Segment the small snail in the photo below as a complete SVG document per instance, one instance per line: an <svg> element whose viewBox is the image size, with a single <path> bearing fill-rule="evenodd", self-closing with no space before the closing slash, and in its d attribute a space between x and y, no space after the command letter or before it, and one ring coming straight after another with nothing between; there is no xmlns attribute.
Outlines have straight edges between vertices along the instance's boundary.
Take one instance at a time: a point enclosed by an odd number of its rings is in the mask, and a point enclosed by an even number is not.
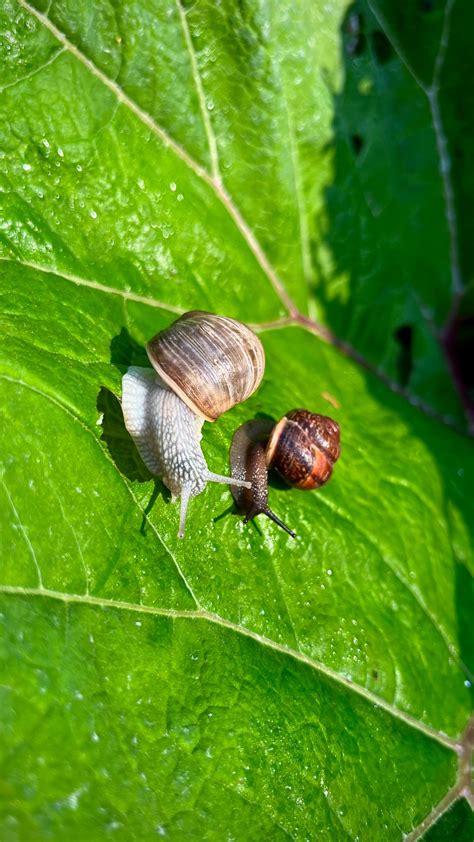
<svg viewBox="0 0 474 842"><path fill-rule="evenodd" d="M183 538L189 499L202 492L209 481L249 487L249 481L215 474L208 470L201 447L201 430L204 420L214 421L224 412L251 395L259 385L263 376L265 361L263 348L257 336L245 325L232 319L201 311L190 311L152 338L146 348L154 370L136 367L129 368L122 381L122 407L126 427L148 469L162 480L172 493L172 498L181 497L180 522L178 536Z"/></svg>
<svg viewBox="0 0 474 842"><path fill-rule="evenodd" d="M231 487L232 495L239 511L245 513L244 524L257 515L263 513L295 538L295 533L286 526L273 512L268 505L268 470L266 459L265 444L274 425L272 421L265 421L253 420L241 425L234 434L230 451L230 463L233 477L250 482L248 487Z"/></svg>
<svg viewBox="0 0 474 842"><path fill-rule="evenodd" d="M251 421L244 424L234 434L230 452L231 473L236 479L249 481L252 488L232 487L232 493L238 510L245 514L245 523L262 512L295 538L295 534L268 508L268 470L274 468L290 486L304 490L318 488L328 481L332 473L333 466L340 454L340 426L331 418L300 409L289 411L276 425L268 421Z"/></svg>

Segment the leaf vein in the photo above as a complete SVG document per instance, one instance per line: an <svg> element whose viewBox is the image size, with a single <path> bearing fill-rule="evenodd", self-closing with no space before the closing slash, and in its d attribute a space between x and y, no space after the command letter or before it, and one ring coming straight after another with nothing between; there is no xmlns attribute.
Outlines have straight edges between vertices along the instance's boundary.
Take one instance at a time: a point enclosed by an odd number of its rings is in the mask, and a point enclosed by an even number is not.
<svg viewBox="0 0 474 842"><path fill-rule="evenodd" d="M0 585L0 593L21 596L40 596L66 602L119 610L136 612L175 619L203 620L227 629L252 640L265 647L303 663L351 692L362 697L368 702L383 710L410 727L450 749L457 752L459 748L458 742L443 732L437 730L422 722L366 688L353 682L342 674L305 654L286 645L279 643L244 626L239 625L217 614L201 608L194 610L164 608L112 600L96 597L50 590L45 588L26 588L18 586Z"/></svg>
<svg viewBox="0 0 474 842"><path fill-rule="evenodd" d="M40 591L43 589L43 584L41 570L34 548L28 535L27 529L24 525L16 508L7 486L2 478L0 481L12 511L21 533L28 548L36 569L38 580L38 587Z"/></svg>
<svg viewBox="0 0 474 842"><path fill-rule="evenodd" d="M341 511L335 506L331 505L328 500L321 495L320 499L324 499L324 504L341 519L349 523L352 530L356 530L373 549L385 565L405 588L418 605L437 633L442 639L451 657L455 656L459 666L459 660L456 647L435 617L431 613L429 609L421 597L405 578L389 561L382 550L371 535L363 530L357 523L350 520L346 514Z"/></svg>
<svg viewBox="0 0 474 842"><path fill-rule="evenodd" d="M208 110L206 106L204 91L191 36L187 22L186 13L182 5L181 0L176 0L176 4L179 14L186 45L189 54L191 65L193 78L195 86L202 118L208 142L211 165L212 175L215 180L220 180L220 176L219 161L216 138L212 126Z"/></svg>
<svg viewBox="0 0 474 842"><path fill-rule="evenodd" d="M177 307L147 296L136 294L132 292L113 287L69 273L40 265L33 262L7 257L0 257L0 261L16 264L23 266L30 269L54 276L79 286L93 289L108 294L117 296L122 298L126 301L130 301L141 303L179 315L183 314L184 308Z"/></svg>
<svg viewBox="0 0 474 842"><path fill-rule="evenodd" d="M67 37L50 19L25 0L17 0L18 4L43 24L76 59L81 63L127 108L145 125L159 137L165 148L169 148L199 177L209 185L233 221L253 255L270 282L283 304L290 313L297 313L294 305L257 239L246 221L219 179L209 175L206 170L145 111L127 95L118 83L111 79L102 71L75 45Z"/></svg>
<svg viewBox="0 0 474 842"><path fill-rule="evenodd" d="M56 50L50 58L41 65L30 72L12 82L0 87L0 93L4 93L5 91L9 90L22 83L29 80L41 72L55 62L55 61L65 50L64 46Z"/></svg>

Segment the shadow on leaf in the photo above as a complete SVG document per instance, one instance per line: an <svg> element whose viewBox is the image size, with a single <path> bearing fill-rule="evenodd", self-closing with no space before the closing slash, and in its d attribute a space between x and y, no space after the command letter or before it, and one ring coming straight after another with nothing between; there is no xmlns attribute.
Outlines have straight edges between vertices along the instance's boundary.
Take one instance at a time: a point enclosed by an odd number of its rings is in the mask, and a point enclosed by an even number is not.
<svg viewBox="0 0 474 842"><path fill-rule="evenodd" d="M319 263L319 238L312 241L312 257L317 277L313 292L332 330L368 359L369 368L382 368L396 385L412 393L414 406L419 397L458 427L457 433L418 411L366 370L367 387L380 405L398 414L421 449L429 449L444 487L445 518L455 563L452 574L446 573L446 587L452 588L457 614L457 628L453 634L453 652L467 679L466 687L473 691L474 653L471 614L472 573L459 536L459 522L465 522L467 532L472 532L472 514L468 495L458 479L467 469L456 452L466 452L460 395L471 414L474 388L471 359L474 340L473 295L467 291L445 323L453 303L441 291L437 298L431 292L441 281L439 267L445 266L449 248L445 224L446 212L438 179L439 160L427 102L412 95L412 82L374 17L372 6L389 10L392 30L402 39L404 14L402 5L356 0L349 5L340 29L344 85L334 96L334 135L327 151L332 155L333 179L325 192L326 219L321 233L333 260L327 269ZM471 136L465 127L466 104L448 89L440 89L441 109L451 152L451 176L458 206L462 209L470 172L466 151ZM441 38L443 12L433 0L422 0L410 10L411 29L418 32L423 51L414 55L421 71L426 73L436 54L429 49ZM464 33L470 31L463 14L451 19L451 38L464 52L447 54L443 74L456 88L472 64L472 53ZM462 269L468 278L472 273L472 251L466 224L470 214L460 212L457 220ZM394 117L390 101L400 104L400 113ZM409 138L403 135L403 120L411 127ZM454 370L457 388L452 384Z"/></svg>
<svg viewBox="0 0 474 842"><path fill-rule="evenodd" d="M132 482L147 483L154 480L154 487L149 501L143 513L143 518L140 531L144 535L147 518L160 494L167 503L170 499L170 493L160 480L151 474L140 456L133 440L125 426L121 405L119 398L106 387L101 387L97 399L96 406L102 417L102 430L101 439L105 444L115 464L122 475ZM111 362L123 373L132 365L149 367L148 359L144 348L132 338L126 328L122 328L119 334L111 340Z"/></svg>
<svg viewBox="0 0 474 842"><path fill-rule="evenodd" d="M103 415L101 440L105 443L110 454L119 471L131 481L148 482L154 478L143 462L130 435L125 427L121 405L118 397L105 387L101 387L97 400L97 409Z"/></svg>
<svg viewBox="0 0 474 842"><path fill-rule="evenodd" d="M123 327L118 335L113 338L110 343L111 363L117 367L123 375L128 368L133 365L147 367L151 367L145 349L136 340L131 337L127 329Z"/></svg>

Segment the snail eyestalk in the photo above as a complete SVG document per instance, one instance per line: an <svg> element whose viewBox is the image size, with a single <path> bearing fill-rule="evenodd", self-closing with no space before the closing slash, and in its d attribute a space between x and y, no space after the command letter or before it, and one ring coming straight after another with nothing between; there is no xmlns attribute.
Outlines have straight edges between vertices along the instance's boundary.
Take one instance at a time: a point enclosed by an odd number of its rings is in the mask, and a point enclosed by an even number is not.
<svg viewBox="0 0 474 842"><path fill-rule="evenodd" d="M267 508L262 512L293 538L296 538L296 533L288 527L286 525L273 511Z"/></svg>
<svg viewBox="0 0 474 842"><path fill-rule="evenodd" d="M182 490L181 498L180 511L180 521L179 525L178 538L183 538L185 533L185 524L189 500L191 496L191 486L184 486Z"/></svg>
<svg viewBox="0 0 474 842"><path fill-rule="evenodd" d="M234 486L243 487L249 489L251 488L251 482L244 480L234 478L236 477L219 475L212 472L208 472L207 477L208 481Z"/></svg>

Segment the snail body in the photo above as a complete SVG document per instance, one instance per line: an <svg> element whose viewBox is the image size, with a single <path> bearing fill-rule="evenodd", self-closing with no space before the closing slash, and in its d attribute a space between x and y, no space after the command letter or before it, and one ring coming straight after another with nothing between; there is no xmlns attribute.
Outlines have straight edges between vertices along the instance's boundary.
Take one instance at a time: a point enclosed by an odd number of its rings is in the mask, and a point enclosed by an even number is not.
<svg viewBox="0 0 474 842"><path fill-rule="evenodd" d="M230 462L232 470L232 476L248 482L251 487L233 486L231 491L238 510L245 513L245 524L259 514L264 514L275 522L294 538L296 534L286 526L268 506L268 470L266 458L265 442L273 426L272 422L254 420L241 425L234 435L230 451Z"/></svg>
<svg viewBox="0 0 474 842"><path fill-rule="evenodd" d="M275 469L288 485L303 490L309 490L320 487L329 480L335 462L340 454L340 427L333 419L302 409L289 411L276 425L267 421L250 421L240 427L234 435L230 453L231 472L236 478L248 480L251 484L251 489L233 488L232 493L238 510L245 514L245 523L262 512L295 538L295 534L268 508L268 470Z"/></svg>
<svg viewBox="0 0 474 842"><path fill-rule="evenodd" d="M133 439L142 458L151 473L159 477L171 492L173 498L181 497L179 537L183 537L189 499L201 493L209 481L235 485L249 485L248 481L219 475L209 471L200 445L204 420L216 420L222 413L247 397L257 388L263 375L265 360L261 343L248 327L231 319L199 311L193 311L185 314L148 343L147 352L155 371L137 367L130 367L122 381L122 403L125 425Z"/></svg>

